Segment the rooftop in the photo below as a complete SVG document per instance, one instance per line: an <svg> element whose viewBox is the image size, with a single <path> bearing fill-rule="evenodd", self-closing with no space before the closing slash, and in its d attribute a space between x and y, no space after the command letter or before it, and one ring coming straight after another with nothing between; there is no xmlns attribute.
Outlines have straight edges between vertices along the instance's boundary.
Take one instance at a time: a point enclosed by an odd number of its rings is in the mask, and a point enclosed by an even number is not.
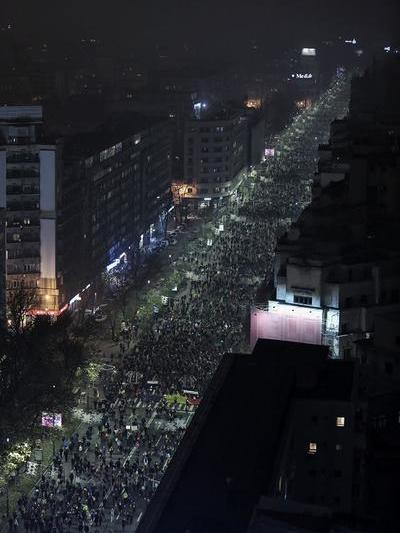
<svg viewBox="0 0 400 533"><path fill-rule="evenodd" d="M327 360L328 347L322 346L259 339L252 354L227 354L221 364L159 487L157 492L139 526L138 533L230 533L246 531L254 508L262 493L266 493L273 476L275 460L283 430L292 401L303 398L342 401L351 398L353 379L353 363Z"/></svg>
<svg viewBox="0 0 400 533"><path fill-rule="evenodd" d="M136 113L128 113L123 118L110 120L92 131L75 134L66 138L64 148L64 154L66 158L76 159L88 157L116 144L157 124L163 122L164 118L146 116Z"/></svg>

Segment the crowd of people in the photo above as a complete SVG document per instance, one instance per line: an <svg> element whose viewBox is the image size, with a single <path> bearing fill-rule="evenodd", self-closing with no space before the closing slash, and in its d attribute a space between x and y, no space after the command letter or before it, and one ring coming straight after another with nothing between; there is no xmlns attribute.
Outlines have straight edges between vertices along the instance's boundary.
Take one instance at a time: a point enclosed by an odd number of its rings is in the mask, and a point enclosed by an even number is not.
<svg viewBox="0 0 400 533"><path fill-rule="evenodd" d="M134 531L184 433L184 426L175 422L193 408L167 403L166 396L188 390L202 396L223 355L243 347L246 340L244 324L261 281L268 280L272 271L276 242L311 199L311 185L316 163L317 144L327 140L330 122L346 110L346 80L337 80L327 93L309 110L304 112L276 139L275 154L251 172L227 204L219 209L215 217L189 245L175 267L186 273L185 282L169 305L145 320L132 318L129 331L120 342L120 355L114 371L102 372L99 388L101 392L97 407L100 415L98 423L87 427L83 433L64 440L54 459L51 471L42 477L30 497L22 497L13 515L9 517L9 530L38 532L75 531Z"/></svg>

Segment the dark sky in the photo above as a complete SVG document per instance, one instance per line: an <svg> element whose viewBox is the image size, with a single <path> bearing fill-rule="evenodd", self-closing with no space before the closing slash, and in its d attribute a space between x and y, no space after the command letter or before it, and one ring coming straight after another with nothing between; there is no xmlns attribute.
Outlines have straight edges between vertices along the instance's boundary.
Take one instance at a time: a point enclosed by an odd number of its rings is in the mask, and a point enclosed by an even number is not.
<svg viewBox="0 0 400 533"><path fill-rule="evenodd" d="M377 38L390 40L393 35L399 34L399 0L191 0L0 0L0 17L3 24L7 18L15 22L16 30L26 38L34 40L55 37L65 39L92 35L103 40L135 46L139 43L146 47L154 46L156 42L173 45L185 42L193 43L207 53L217 50L221 52L240 49L253 38L266 45L279 47L292 44L312 44L315 39L329 39L341 34L346 37L360 36L369 40Z"/></svg>

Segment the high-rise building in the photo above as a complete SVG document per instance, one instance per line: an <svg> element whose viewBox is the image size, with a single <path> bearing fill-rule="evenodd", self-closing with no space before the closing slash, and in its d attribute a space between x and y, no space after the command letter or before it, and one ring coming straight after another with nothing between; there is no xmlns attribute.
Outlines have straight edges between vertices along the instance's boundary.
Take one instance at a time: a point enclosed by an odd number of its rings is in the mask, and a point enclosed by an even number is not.
<svg viewBox="0 0 400 533"><path fill-rule="evenodd" d="M38 301L33 312L54 314L58 312L58 300L56 246L56 225L57 195L56 184L59 160L59 152L56 143L46 141L41 130L43 119L41 106L5 106L0 108L0 166L1 208L5 210L5 244L1 251L5 267L7 294L22 286L37 290Z"/></svg>
<svg viewBox="0 0 400 533"><path fill-rule="evenodd" d="M227 109L209 111L200 103L196 110L197 118L186 121L185 128L184 157L184 187L181 195L184 201L197 207L211 204L218 205L236 189L241 180L241 173L247 168L248 156L247 118L244 113Z"/></svg>
<svg viewBox="0 0 400 533"><path fill-rule="evenodd" d="M136 114L131 114L123 120L111 122L94 131L64 139L64 168L61 186L62 196L60 223L60 251L63 276L62 301L66 303L104 271L127 255L134 256L140 247L147 244L155 237L164 238L167 215L172 203L170 190L171 178L171 130L169 122L146 118Z"/></svg>

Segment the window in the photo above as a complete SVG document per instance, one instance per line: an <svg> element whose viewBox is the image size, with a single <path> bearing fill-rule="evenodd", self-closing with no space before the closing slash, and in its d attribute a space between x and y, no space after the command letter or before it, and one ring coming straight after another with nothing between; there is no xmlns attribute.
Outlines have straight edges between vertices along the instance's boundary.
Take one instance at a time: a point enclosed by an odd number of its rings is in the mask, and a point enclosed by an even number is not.
<svg viewBox="0 0 400 533"><path fill-rule="evenodd" d="M204 143L208 143L209 139L207 137L203 137L202 139L201 137L201 142Z"/></svg>
<svg viewBox="0 0 400 533"><path fill-rule="evenodd" d="M339 427L344 427L345 425L345 417L336 417L336 426Z"/></svg>
<svg viewBox="0 0 400 533"><path fill-rule="evenodd" d="M335 447L336 451L342 451L343 448L342 444L337 443Z"/></svg>
<svg viewBox="0 0 400 533"><path fill-rule="evenodd" d="M313 455L317 453L317 443L313 442L309 442L308 449L308 454Z"/></svg>
<svg viewBox="0 0 400 533"><path fill-rule="evenodd" d="M296 295L294 295L294 303L298 303L306 305L312 305L312 297Z"/></svg>

